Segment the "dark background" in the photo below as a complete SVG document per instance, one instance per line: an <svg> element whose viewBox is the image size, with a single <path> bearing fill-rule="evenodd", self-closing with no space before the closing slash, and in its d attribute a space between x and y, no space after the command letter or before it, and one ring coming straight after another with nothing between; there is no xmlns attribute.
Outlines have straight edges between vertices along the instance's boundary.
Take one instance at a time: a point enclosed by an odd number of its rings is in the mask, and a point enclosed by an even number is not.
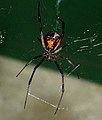
<svg viewBox="0 0 102 120"><path fill-rule="evenodd" d="M60 3L59 8L57 11L56 0L41 0L41 13L42 19L44 36L48 31L52 31L56 30L60 35L60 23L56 25L56 14L60 11L59 15L63 20L64 21L66 26L65 29L65 35L61 45L63 45L67 42L69 43L73 43L61 53L63 55L70 58L72 62L76 65L79 64L81 65L78 70L80 77L85 78L90 81L95 83L102 84L102 56L97 56L102 53L102 44L96 47L93 47L93 46L102 42L102 1L100 0L62 0L61 5ZM42 53L42 49L38 39L39 35L39 28L37 18L37 7L38 3L37 0L0 0L0 50L0 54L6 56L26 61L39 54ZM93 37L96 33L97 37L94 42L90 41L90 40L74 43L73 41L79 37L81 39ZM88 50L87 50L73 54L77 50L81 47L79 46L86 46L84 45L89 45ZM62 62L60 61L58 62L62 63L61 67L62 67L64 71L68 74L69 71L66 71L66 68L68 68L68 63L62 60ZM51 63L44 62L43 66L55 69L55 66ZM37 59L34 63L38 63ZM76 71L72 74L76 75ZM73 69L72 67L70 70ZM56 28L57 25L57 30Z"/></svg>

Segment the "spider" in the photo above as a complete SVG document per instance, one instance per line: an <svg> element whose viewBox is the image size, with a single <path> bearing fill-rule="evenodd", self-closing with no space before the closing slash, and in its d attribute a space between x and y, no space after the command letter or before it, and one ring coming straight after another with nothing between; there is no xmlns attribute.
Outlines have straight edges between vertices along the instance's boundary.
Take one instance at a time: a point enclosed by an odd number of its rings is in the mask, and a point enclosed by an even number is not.
<svg viewBox="0 0 102 120"><path fill-rule="evenodd" d="M36 70L41 64L42 63L46 60L47 61L53 61L57 67L60 73L62 78L62 82L61 86L62 90L60 98L58 102L58 104L54 113L55 114L56 114L59 108L64 92L64 75L62 69L61 70L60 66L57 61L58 58L63 58L67 60L69 64L71 64L73 66L75 65L69 60L70 59L62 56L58 56L57 53L58 53L63 49L69 45L67 44L66 44L63 46L59 48L58 48L64 36L64 32L65 24L62 19L58 16L56 16L59 21L60 21L62 26L61 30L61 34L59 35L58 33L50 31L51 32L48 32L44 37L43 34L42 29L42 25L40 13L40 0L38 0L38 20L40 32L40 42L42 46L43 50L43 54L33 57L30 61L25 64L25 65L19 72L16 76L17 77L19 76L22 71L36 59L37 59L42 57L41 61L34 67L33 71L29 80L28 83L26 96L24 104L24 109L25 109L27 101L29 90L34 74Z"/></svg>

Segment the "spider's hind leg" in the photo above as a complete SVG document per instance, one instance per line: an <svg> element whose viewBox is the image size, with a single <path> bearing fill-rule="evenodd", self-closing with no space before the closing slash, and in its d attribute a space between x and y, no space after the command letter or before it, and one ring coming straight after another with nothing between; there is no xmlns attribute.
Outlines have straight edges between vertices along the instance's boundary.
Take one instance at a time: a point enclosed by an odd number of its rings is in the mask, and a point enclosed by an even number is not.
<svg viewBox="0 0 102 120"><path fill-rule="evenodd" d="M19 72L16 76L17 77L21 74L24 69L29 65L36 59L42 57L42 55L38 55L38 56L33 57L30 61L25 64L25 65Z"/></svg>
<svg viewBox="0 0 102 120"><path fill-rule="evenodd" d="M54 115L56 114L58 110L63 96L64 92L64 76L63 72L60 67L58 63L55 61L55 63L57 67L61 74L62 78L62 90L60 98L56 109Z"/></svg>
<svg viewBox="0 0 102 120"><path fill-rule="evenodd" d="M44 60L44 57L34 68L30 78L28 84L26 96L24 104L24 109L25 109L27 101L29 91L29 87L30 87L34 74L36 70L41 64Z"/></svg>

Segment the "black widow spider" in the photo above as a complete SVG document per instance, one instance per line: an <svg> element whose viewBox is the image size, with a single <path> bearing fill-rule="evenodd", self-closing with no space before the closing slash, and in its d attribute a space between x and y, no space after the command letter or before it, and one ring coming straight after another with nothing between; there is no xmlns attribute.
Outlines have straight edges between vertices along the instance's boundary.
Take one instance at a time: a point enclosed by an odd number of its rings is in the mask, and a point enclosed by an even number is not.
<svg viewBox="0 0 102 120"><path fill-rule="evenodd" d="M43 37L42 26L40 12L40 0L38 0L38 20L40 31L40 42L43 48L43 54L33 57L33 59L32 59L27 63L25 65L19 72L16 76L17 77L19 76L22 71L36 59L39 58L43 57L42 59L34 68L28 83L27 91L24 105L24 109L25 109L27 101L29 90L29 88L31 84L34 74L36 70L41 64L43 62L46 60L49 61L53 61L57 67L60 72L60 73L62 77L62 91L57 107L54 114L58 113L57 112L61 101L64 93L64 76L63 72L58 63L56 60L58 59L56 58L63 58L67 60L69 64L71 64L73 67L74 65L68 58L61 56L57 56L56 54L69 45L67 44L66 44L63 46L59 48L58 47L64 36L64 31L65 25L64 23L58 15L57 18L61 23L62 25L61 31L61 35L60 35L55 32L49 32L44 36Z"/></svg>

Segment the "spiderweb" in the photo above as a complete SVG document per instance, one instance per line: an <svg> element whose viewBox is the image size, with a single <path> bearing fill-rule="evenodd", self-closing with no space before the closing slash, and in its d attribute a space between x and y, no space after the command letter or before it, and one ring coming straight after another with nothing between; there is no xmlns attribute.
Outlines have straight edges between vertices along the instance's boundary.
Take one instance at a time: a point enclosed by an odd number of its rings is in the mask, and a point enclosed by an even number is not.
<svg viewBox="0 0 102 120"><path fill-rule="evenodd" d="M13 7L11 6L8 8L1 7L0 10L0 14L1 20L5 13L8 14L6 15L10 14L10 9ZM0 44L3 44L5 40L6 33L6 29L1 29L0 27Z"/></svg>
<svg viewBox="0 0 102 120"><path fill-rule="evenodd" d="M98 32L95 32L94 34L89 37L85 37L81 38L80 36L78 37L72 37L68 36L67 39L68 37L69 42L67 43L69 48L71 48L72 52L73 55L77 55L84 52L87 54L91 54L93 52L94 48L101 46L102 46L102 42L98 42L97 40L98 34ZM78 71L76 70L82 65L78 64L76 65L75 65L72 69L70 65L64 69L66 70L64 71L68 71L67 74L67 76L70 76L74 71ZM43 99L36 96L30 92L29 95L30 96L38 100L40 100L40 101L53 107L56 108L57 106L51 103L50 103L47 101ZM62 0L57 0L55 5L56 11L56 15L59 15L60 13L60 8L59 10L60 6L60 5L62 2ZM59 27L59 23L57 19L56 21L56 23L55 30L61 29ZM82 33L84 34L86 34L91 31L88 29L87 30ZM101 57L102 55L102 53L100 53L96 54L97 57ZM65 108L59 108L60 111L60 109L64 110L68 110ZM68 51L67 47L66 49L66 53ZM60 65L64 64L60 62Z"/></svg>
<svg viewBox="0 0 102 120"><path fill-rule="evenodd" d="M73 56L74 55L78 55L82 53L82 55L85 51L86 54L91 54L95 48L100 47L102 47L102 42L100 42L97 40L98 36L98 32L93 33L90 37L85 37L81 38L79 35L79 37L67 36L68 40L68 47L71 48ZM35 95L30 92L29 93L28 95L31 97L33 97L33 98L38 100L55 108L56 108L56 105L53 104ZM79 63L75 65L73 69L71 66L66 67L65 70L66 72L67 70L67 76L69 76L75 71L77 71L78 67L79 69L81 65ZM1 30L0 31L0 44L3 44L5 41L6 31L7 30L3 29ZM60 13L60 6L62 2L63 4L63 0L58 0L55 2L56 14L57 15L61 14ZM12 11L12 7L10 4L9 8L0 8L0 14L3 15L1 14L5 12L7 16L9 13L10 15L11 9ZM59 23L57 19L56 21L56 26L54 26L55 28L55 30L61 29L59 27ZM95 55L98 57L102 57L102 51L101 51ZM89 32L91 31L87 29L87 30L82 33L85 34L88 32ZM45 23L43 27L46 27L47 26L47 22L45 20ZM63 110L68 110L62 107L60 108L58 109L61 110L59 109ZM43 2L43 7L46 8L46 7ZM67 53L68 51L67 47L66 49L65 49ZM27 54L31 53L30 52L29 50ZM32 51L36 51L34 48ZM35 41L32 42L35 44ZM61 65L62 65L61 61L60 64Z"/></svg>
<svg viewBox="0 0 102 120"><path fill-rule="evenodd" d="M0 44L2 44L4 42L6 33L6 30L1 30L0 33Z"/></svg>

